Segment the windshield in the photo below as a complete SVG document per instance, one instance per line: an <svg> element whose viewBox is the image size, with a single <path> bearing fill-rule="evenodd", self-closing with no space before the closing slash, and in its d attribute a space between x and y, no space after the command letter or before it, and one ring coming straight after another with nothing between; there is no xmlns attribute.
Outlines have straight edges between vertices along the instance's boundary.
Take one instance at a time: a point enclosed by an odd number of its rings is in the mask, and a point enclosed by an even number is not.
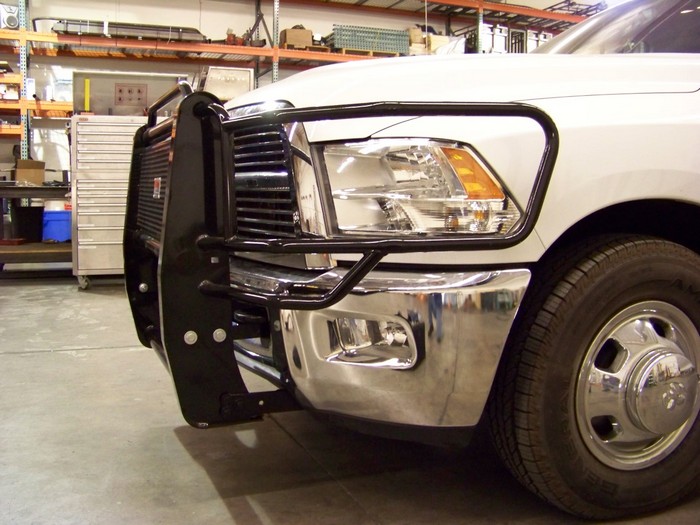
<svg viewBox="0 0 700 525"><path fill-rule="evenodd" d="M619 53L700 53L700 0L636 0L617 5L573 27L536 49L533 53L577 53L586 54Z"/></svg>

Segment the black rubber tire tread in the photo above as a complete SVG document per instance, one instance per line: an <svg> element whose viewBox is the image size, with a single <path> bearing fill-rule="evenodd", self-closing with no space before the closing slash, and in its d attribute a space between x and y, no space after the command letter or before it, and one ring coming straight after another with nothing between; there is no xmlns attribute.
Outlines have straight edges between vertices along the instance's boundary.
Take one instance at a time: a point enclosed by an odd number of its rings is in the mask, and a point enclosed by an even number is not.
<svg viewBox="0 0 700 525"><path fill-rule="evenodd" d="M642 260L650 254L664 254L700 268L700 256L682 246L664 240L635 236L600 236L560 250L544 260L535 271L506 346L506 351L493 386L487 409L488 425L494 447L509 470L524 486L542 498L569 513L588 519L610 519L653 512L673 504L695 489L698 478L672 493L633 507L599 505L579 496L560 475L549 456L551 447L544 446L542 434L544 397L542 382L548 371L548 354L553 353L551 339L573 308L583 289L621 261ZM696 421L692 436L687 436L683 446L693 437L700 441L700 422ZM697 456L698 446L694 445L693 455Z"/></svg>

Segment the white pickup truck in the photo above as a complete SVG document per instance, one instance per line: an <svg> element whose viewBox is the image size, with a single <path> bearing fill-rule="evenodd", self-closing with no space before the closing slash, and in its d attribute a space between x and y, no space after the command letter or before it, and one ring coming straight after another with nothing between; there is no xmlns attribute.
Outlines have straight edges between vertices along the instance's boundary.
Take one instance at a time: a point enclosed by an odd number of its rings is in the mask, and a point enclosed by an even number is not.
<svg viewBox="0 0 700 525"><path fill-rule="evenodd" d="M463 444L480 422L490 429L496 448L516 477L535 493L572 514L599 519L648 512L670 505L696 488L700 471L700 236L700 0L644 0L618 6L587 21L546 45L548 53L514 56L454 55L373 60L313 69L242 96L224 109L213 95L179 87L186 94L173 118L157 124L156 112L179 93L175 90L149 109L149 122L136 135L124 242L127 289L139 338L161 354L173 377L185 419L197 428L248 421L269 413L303 407L358 430L431 443ZM241 366L268 379L276 387L264 392L249 392L239 370Z"/></svg>

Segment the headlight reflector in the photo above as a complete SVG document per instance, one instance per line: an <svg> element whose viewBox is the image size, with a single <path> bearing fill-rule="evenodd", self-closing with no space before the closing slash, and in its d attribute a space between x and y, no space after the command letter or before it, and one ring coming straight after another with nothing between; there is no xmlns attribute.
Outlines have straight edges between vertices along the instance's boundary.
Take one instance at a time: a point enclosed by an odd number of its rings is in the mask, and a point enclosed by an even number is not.
<svg viewBox="0 0 700 525"><path fill-rule="evenodd" d="M513 228L520 218L520 211L494 175L469 146L425 139L377 139L359 143L325 145L322 150L325 169L329 179L338 229L342 233L356 234L385 233L403 234L422 233L454 233L505 234Z"/></svg>
<svg viewBox="0 0 700 525"><path fill-rule="evenodd" d="M233 107L228 109L229 116L232 118L237 118L256 115L264 112L288 108L292 107L291 104L285 101L275 100L267 101L244 106Z"/></svg>

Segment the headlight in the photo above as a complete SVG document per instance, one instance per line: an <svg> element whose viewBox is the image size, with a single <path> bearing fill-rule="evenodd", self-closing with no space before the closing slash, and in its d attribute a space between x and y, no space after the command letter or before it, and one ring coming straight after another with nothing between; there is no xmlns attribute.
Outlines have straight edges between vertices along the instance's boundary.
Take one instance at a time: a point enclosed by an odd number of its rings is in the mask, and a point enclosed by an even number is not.
<svg viewBox="0 0 700 525"><path fill-rule="evenodd" d="M245 106L241 106L233 108L229 108L228 112L231 118L236 118L255 115L269 111L283 109L292 107L290 103L284 101L272 100L274 101L269 101L257 103Z"/></svg>
<svg viewBox="0 0 700 525"><path fill-rule="evenodd" d="M469 146L425 139L378 139L359 143L327 145L322 148L322 155L330 185L338 231L350 234L386 233L407 234L415 233L506 234L516 225L522 214L495 176Z"/></svg>

